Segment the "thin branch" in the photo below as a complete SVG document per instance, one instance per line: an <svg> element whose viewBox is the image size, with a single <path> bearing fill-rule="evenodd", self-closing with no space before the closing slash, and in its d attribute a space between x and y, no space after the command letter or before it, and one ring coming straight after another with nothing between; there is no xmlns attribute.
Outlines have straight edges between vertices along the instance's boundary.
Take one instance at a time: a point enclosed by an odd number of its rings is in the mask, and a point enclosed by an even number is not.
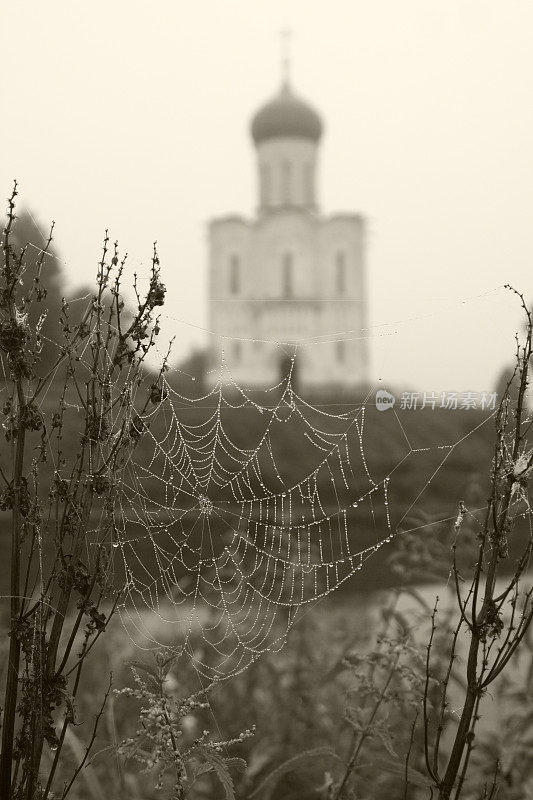
<svg viewBox="0 0 533 800"><path fill-rule="evenodd" d="M414 741L415 729L418 718L419 710L417 709L411 726L410 737L408 748L406 753L405 762L405 773L404 800L408 800L409 776L409 763Z"/></svg>
<svg viewBox="0 0 533 800"><path fill-rule="evenodd" d="M86 763L89 754L96 738L99 722L104 710L112 685L112 673L110 673L109 683L100 709L96 715L91 737L87 746L86 747L84 757L74 772L70 781L65 788L61 796L61 800L63 800L68 794L77 777Z"/></svg>
<svg viewBox="0 0 533 800"><path fill-rule="evenodd" d="M428 711L429 685L431 677L430 662L431 652L436 629L436 616L439 599L437 595L431 618L431 631L427 649L425 669L425 682L422 703L423 711L424 733L424 751L426 768L433 781L437 784L441 781L438 772L431 764L429 752L429 716Z"/></svg>

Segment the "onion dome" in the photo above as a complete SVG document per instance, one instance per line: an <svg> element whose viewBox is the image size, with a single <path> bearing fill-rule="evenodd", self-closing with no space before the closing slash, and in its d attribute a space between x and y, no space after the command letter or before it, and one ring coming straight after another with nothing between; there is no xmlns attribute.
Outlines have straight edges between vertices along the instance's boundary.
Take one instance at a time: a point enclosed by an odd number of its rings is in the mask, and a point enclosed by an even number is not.
<svg viewBox="0 0 533 800"><path fill-rule="evenodd" d="M256 145L269 139L290 137L291 138L303 138L318 142L321 136L323 128L321 118L313 108L294 94L286 81L277 96L260 108L253 118L251 125L251 135Z"/></svg>

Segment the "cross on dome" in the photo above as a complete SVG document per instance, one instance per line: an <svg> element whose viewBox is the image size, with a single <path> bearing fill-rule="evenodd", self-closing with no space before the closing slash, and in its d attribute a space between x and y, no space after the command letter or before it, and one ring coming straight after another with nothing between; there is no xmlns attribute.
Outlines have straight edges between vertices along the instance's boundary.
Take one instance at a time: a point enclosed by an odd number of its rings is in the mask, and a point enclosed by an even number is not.
<svg viewBox="0 0 533 800"><path fill-rule="evenodd" d="M291 64L290 59L290 43L293 32L290 28L283 28L280 33L281 39L281 55L282 77L282 85L288 85L290 76L290 68Z"/></svg>

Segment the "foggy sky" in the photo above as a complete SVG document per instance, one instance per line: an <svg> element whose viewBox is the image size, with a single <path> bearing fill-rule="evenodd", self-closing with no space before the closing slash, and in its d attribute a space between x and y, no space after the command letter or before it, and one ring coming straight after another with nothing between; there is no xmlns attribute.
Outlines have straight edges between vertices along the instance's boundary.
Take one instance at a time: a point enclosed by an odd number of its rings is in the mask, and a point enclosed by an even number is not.
<svg viewBox="0 0 533 800"><path fill-rule="evenodd" d="M367 273L372 377L382 385L429 390L490 390L502 366L512 358L520 317L517 301L501 287L509 281L533 300L533 47L533 4L528 0L327 0L195 0L58 2L6 4L2 11L3 120L0 129L0 192L5 199L17 177L21 201L45 227L56 219L56 245L65 263L71 287L93 281L105 227L129 253L131 269L147 269L153 241L157 239L168 296L163 334L177 336L176 356L203 342L207 318L207 222L212 216L235 212L252 215L256 205L255 162L249 131L250 116L280 88L280 28L292 28L292 81L295 91L313 104L326 121L319 166L320 205L324 214L342 210L362 212L368 219Z"/></svg>

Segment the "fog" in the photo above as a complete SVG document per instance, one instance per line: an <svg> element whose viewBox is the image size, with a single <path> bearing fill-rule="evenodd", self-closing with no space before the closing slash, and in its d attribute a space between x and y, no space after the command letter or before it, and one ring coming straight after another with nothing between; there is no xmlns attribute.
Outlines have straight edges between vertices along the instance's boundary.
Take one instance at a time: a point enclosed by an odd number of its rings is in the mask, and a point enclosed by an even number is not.
<svg viewBox="0 0 533 800"><path fill-rule="evenodd" d="M50 0L46 3L8 4L2 11L3 121L0 131L0 189L6 198L16 177L20 184L20 199L45 228L56 219L56 242L72 288L92 281L105 228L128 251L132 271L148 266L153 241L157 239L168 293L163 330L165 337L176 335L176 358L204 343L207 324L207 222L214 215L236 212L252 216L256 205L255 164L248 123L255 110L278 90L281 78L280 29L291 28L291 70L294 89L319 110L327 127L321 148L319 200L323 213L345 210L365 214L368 225L367 284L372 378L392 387L431 390L489 390L514 351L514 335L521 325L518 303L502 286L510 282L531 298L533 184L533 58L531 46L533 7L529 2L392 0L370 3L347 0L269 0L184 3L180 0L94 2L87 4Z"/></svg>

